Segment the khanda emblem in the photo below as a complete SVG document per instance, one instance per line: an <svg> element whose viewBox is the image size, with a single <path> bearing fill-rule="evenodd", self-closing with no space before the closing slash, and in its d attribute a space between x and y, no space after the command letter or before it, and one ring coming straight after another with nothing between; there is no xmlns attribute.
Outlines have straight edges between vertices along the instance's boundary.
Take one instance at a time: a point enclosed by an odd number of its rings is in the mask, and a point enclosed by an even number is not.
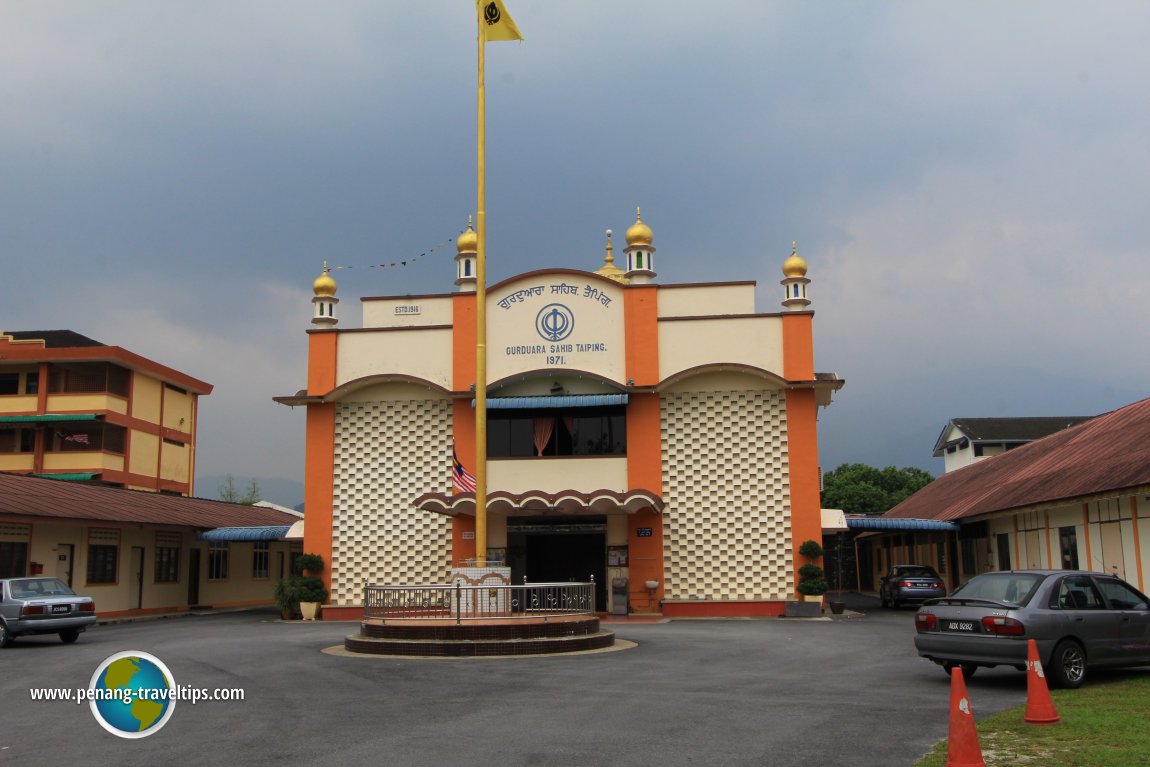
<svg viewBox="0 0 1150 767"><path fill-rule="evenodd" d="M563 340L570 335L574 327L574 316L570 309L561 304L553 303L542 308L536 316L536 329L540 336L546 340L554 342Z"/></svg>
<svg viewBox="0 0 1150 767"><path fill-rule="evenodd" d="M501 19L501 14L498 6L495 2L491 2L484 7L484 19L489 26L499 23Z"/></svg>

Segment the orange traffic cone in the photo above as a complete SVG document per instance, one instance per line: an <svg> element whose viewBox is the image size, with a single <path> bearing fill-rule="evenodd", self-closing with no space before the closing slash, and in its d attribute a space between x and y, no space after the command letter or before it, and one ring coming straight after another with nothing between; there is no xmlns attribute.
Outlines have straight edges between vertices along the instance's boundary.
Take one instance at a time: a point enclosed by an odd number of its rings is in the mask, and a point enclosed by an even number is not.
<svg viewBox="0 0 1150 767"><path fill-rule="evenodd" d="M983 757L961 668L956 665L952 670L948 747L946 767L987 767Z"/></svg>
<svg viewBox="0 0 1150 767"><path fill-rule="evenodd" d="M1060 718L1054 706L1044 674L1035 639L1029 639L1028 644L1027 677L1028 694L1024 722L1031 724L1051 724L1059 722Z"/></svg>

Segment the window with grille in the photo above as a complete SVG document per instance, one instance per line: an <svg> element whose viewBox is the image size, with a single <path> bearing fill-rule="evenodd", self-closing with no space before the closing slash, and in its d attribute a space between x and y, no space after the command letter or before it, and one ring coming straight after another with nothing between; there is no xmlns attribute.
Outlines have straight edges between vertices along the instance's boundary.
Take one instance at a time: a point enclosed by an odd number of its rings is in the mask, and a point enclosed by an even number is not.
<svg viewBox="0 0 1150 767"><path fill-rule="evenodd" d="M270 546L268 542L255 542L253 545L253 556L252 577L256 579L264 579L269 577Z"/></svg>
<svg viewBox="0 0 1150 767"><path fill-rule="evenodd" d="M21 577L27 574L28 543L23 542L0 541L0 578L15 577Z"/></svg>
<svg viewBox="0 0 1150 767"><path fill-rule="evenodd" d="M229 552L229 542L222 542L214 541L209 543L208 558L208 576L209 580L224 580L228 578Z"/></svg>
<svg viewBox="0 0 1150 767"><path fill-rule="evenodd" d="M176 583L179 579L179 570L181 541L179 533L157 533L156 538L154 582L159 583Z"/></svg>
<svg viewBox="0 0 1150 767"><path fill-rule="evenodd" d="M129 392L131 375L130 371L117 365L106 363L53 364L49 376L49 393L98 393L105 392L127 397Z"/></svg>
<svg viewBox="0 0 1150 767"><path fill-rule="evenodd" d="M120 530L112 528L90 528L88 534L87 575L87 584L115 584L118 580L118 557L120 542Z"/></svg>

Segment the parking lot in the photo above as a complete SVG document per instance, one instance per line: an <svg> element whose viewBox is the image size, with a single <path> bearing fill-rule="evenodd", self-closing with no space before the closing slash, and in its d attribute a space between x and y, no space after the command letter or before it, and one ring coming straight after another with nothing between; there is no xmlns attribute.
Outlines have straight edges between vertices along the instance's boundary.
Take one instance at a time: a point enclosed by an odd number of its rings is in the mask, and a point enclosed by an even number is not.
<svg viewBox="0 0 1150 767"><path fill-rule="evenodd" d="M632 649L600 654L483 660L404 660L324 654L357 626L350 623L284 623L265 610L98 626L67 646L54 637L23 638L0 653L0 763L186 764L222 760L253 765L290 763L420 765L910 765L947 734L949 681L939 668L916 657L913 645L913 610L875 610L846 619L683 621L610 625L619 637L638 644ZM243 688L244 701L179 703L170 721L155 736L123 741L101 729L85 704L30 700L30 688L85 688L102 659L126 649L151 653L166 663L178 684L202 688ZM1018 672L984 669L967 685L977 718L1025 702L1025 677Z"/></svg>

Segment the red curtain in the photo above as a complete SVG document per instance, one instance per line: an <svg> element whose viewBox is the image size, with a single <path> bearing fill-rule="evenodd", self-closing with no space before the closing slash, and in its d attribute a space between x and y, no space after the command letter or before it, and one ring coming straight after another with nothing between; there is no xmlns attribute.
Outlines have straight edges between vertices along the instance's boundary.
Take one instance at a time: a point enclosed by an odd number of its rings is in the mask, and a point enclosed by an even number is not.
<svg viewBox="0 0 1150 767"><path fill-rule="evenodd" d="M554 418L535 418L533 424L533 440L538 456L543 456L543 451L551 437L554 427Z"/></svg>

